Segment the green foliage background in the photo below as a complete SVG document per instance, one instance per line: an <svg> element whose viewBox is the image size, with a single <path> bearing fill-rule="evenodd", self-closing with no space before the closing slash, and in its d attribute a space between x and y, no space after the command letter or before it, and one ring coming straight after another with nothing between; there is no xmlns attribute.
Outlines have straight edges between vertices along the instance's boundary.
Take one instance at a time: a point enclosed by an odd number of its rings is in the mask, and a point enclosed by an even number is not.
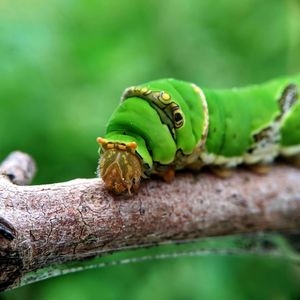
<svg viewBox="0 0 300 300"><path fill-rule="evenodd" d="M261 82L270 78L300 71L300 0L219 0L213 1L183 0L147 1L129 0L125 1L77 0L0 0L0 161L12 150L19 149L29 153L37 160L39 171L35 183L48 183L72 179L78 177L94 177L97 161L97 148L95 137L104 133L106 123L113 110L118 104L120 95L126 87L154 79L166 77L173 77L191 81L206 87L229 87ZM234 257L220 257L212 255L207 257L180 258L175 260L155 261L90 271L53 279L2 294L0 299L215 299L295 299L300 296L300 270L281 260L272 258Z"/></svg>

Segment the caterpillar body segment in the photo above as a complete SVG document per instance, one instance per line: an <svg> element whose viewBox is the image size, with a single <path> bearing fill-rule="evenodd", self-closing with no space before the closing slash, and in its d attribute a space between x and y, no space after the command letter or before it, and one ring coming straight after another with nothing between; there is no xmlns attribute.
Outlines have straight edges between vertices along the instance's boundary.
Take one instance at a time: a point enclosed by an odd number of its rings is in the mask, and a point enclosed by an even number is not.
<svg viewBox="0 0 300 300"><path fill-rule="evenodd" d="M300 155L300 102L299 98L300 80L300 75L291 77L279 78L260 85L222 90L202 89L194 84L173 79L166 79L154 81L138 86L127 88L123 94L122 100L109 121L104 139L98 140L100 144L100 156L99 173L101 177L109 178L108 188L116 193L138 188L140 177L148 177L152 174L159 174L168 180L172 179L175 170L186 168L193 169L200 169L206 165L230 168L242 163L250 165L271 163L278 155L291 157ZM131 153L129 158L121 162L119 157L126 157L121 155L109 155L108 151ZM116 167L109 171L108 166L112 164ZM135 171L126 165L134 164ZM137 160L132 159L131 155L135 156Z"/></svg>

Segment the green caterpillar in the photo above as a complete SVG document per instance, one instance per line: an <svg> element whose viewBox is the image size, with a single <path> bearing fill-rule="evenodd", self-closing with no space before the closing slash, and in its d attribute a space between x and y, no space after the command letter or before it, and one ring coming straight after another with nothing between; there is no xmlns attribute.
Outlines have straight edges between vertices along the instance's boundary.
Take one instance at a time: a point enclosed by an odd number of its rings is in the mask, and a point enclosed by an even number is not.
<svg viewBox="0 0 300 300"><path fill-rule="evenodd" d="M262 166L270 164L278 155L300 162L300 104L299 97L300 75L276 79L263 84L246 87L220 90L201 89L194 84L173 79L166 79L154 81L138 86L126 89L122 97L122 101L109 120L105 137L96 139L100 145L100 158L98 170L108 189L116 193L138 189L141 177L147 178L152 174L157 174L168 181L173 178L175 170L187 168L198 170L207 165L222 172L243 163L254 166Z"/></svg>

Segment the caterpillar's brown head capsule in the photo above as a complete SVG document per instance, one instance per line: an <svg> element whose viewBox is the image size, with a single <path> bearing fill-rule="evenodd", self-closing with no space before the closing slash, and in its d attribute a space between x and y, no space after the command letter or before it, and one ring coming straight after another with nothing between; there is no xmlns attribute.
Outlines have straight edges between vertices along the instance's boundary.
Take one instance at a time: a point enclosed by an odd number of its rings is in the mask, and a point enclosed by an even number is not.
<svg viewBox="0 0 300 300"><path fill-rule="evenodd" d="M118 143L110 142L100 137L96 140L102 147L102 151L100 159L98 168L98 172L101 177L106 185L107 189L117 194L119 194L127 190L131 194L132 188L134 191L138 189L142 172L142 168L141 163L139 158L135 152L137 145L135 142L127 143Z"/></svg>

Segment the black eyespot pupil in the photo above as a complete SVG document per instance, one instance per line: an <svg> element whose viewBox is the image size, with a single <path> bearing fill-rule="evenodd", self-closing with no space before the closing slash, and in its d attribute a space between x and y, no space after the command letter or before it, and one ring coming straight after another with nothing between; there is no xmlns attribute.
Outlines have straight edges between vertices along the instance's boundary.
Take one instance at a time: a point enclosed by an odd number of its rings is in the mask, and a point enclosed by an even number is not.
<svg viewBox="0 0 300 300"><path fill-rule="evenodd" d="M175 113L174 118L175 122L180 122L183 118L181 114L179 113Z"/></svg>

